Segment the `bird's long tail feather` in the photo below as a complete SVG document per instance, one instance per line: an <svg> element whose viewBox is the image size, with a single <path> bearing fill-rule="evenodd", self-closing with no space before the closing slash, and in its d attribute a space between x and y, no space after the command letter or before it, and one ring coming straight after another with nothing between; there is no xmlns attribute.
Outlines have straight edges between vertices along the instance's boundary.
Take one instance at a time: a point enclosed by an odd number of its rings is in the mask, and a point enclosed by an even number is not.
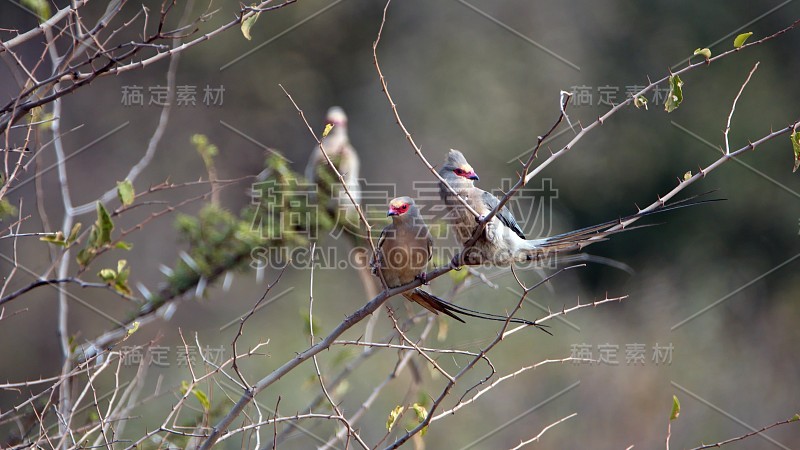
<svg viewBox="0 0 800 450"><path fill-rule="evenodd" d="M435 314L443 313L465 324L465 321L456 315L456 313L467 316L485 320L500 321L504 322L507 320L511 323L530 325L535 326L545 332L551 334L544 326L528 320L519 318L509 318L505 316L477 311L450 303L419 288L403 293L406 298L419 304L430 311Z"/></svg>
<svg viewBox="0 0 800 450"><path fill-rule="evenodd" d="M557 253L577 251L592 243L607 240L609 236L626 231L656 225L648 224L632 226L624 226L617 229L613 229L631 220L637 220L642 217L688 207L725 200L723 199L715 199L692 201L714 191L709 192L673 202L651 211L642 211L628 216L591 226L541 239L527 241L532 247L524 253L528 254L528 259L543 259Z"/></svg>

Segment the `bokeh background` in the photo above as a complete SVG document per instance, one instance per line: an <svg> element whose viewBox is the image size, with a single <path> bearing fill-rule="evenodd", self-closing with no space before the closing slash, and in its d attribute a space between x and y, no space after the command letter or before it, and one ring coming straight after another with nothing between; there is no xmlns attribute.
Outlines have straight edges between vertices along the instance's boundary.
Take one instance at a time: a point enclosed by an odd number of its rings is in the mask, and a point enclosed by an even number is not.
<svg viewBox="0 0 800 450"><path fill-rule="evenodd" d="M531 297L552 310L608 296L630 295L628 301L580 311L552 324L553 337L530 329L512 335L490 354L500 376L542 360L568 357L577 348L589 349L597 359L603 345L616 346L618 364L556 364L529 371L500 386L454 416L435 423L424 437L426 448L511 448L572 411L579 415L545 433L541 448L655 448L664 445L673 394L682 401L681 417L672 424L671 446L680 449L733 437L799 413L797 354L800 282L794 274L800 266L800 180L791 173L792 149L784 135L723 166L684 195L713 191L726 201L661 215L649 221L661 225L624 233L587 251L631 266L633 274L598 264L558 277ZM529 150L558 115L559 91L581 89L591 100L569 106L571 122L588 124L606 110L600 91L617 89L610 101L626 99L626 89L667 75L670 67L682 67L695 48L708 46L715 55L729 49L738 32L753 31L753 40L773 33L800 17L800 4L792 1L667 2L439 1L393 1L378 52L381 65L404 122L431 162L440 163L449 147L464 150L488 191L516 174L515 158ZM264 146L280 150L300 172L314 143L279 84L290 92L319 132L326 108L340 104L349 114L350 136L362 159L362 176L370 183L395 183L398 195L413 192L412 183L432 178L407 144L381 91L371 53L385 3L365 0L303 0L258 19L249 42L235 29L182 54L176 84L197 87L197 106L176 106L154 161L135 184L138 191L167 179L177 183L207 177L204 166L189 139L202 132L219 147L218 176L230 179L259 173L265 157ZM633 213L676 185L676 178L716 159L733 98L756 60L761 63L739 102L729 136L736 149L798 118L800 31L794 30L775 40L684 75L684 103L670 115L652 97L649 110L625 108L542 173L558 192L552 202L553 234ZM157 105L125 106L122 100L126 86L152 87L165 86L166 61L144 69L102 79L64 99L63 130L83 125L64 138L69 154L124 123L129 124L67 162L75 203L89 202L117 182L141 156L161 114ZM160 424L188 370L178 364L179 331L228 356L236 327L221 328L249 310L279 271L270 267L260 280L252 269L237 273L229 290L211 285L202 297L183 299L171 319L143 327L127 344L149 343L169 348L169 364L150 367L150 393L158 381L166 392L146 403L125 430L130 437ZM10 306L26 311L0 322L0 381L55 376L62 368L56 332L56 290L42 287ZM241 347L269 340L265 356L244 362L244 372L258 379L308 346L304 315L308 305L309 269L288 269L275 292L290 291L249 319ZM98 267L125 256L132 268L131 280L155 290L163 279L159 265L173 266L183 245L168 215L129 237L133 251L104 257ZM355 270L347 268L315 271L315 317L323 335L367 300ZM300 411L319 390L308 362L257 397L261 404L288 414ZM37 200L56 225L63 215L56 172L44 173L42 198L30 182L7 197L13 204L24 199L25 231L40 231ZM386 349L349 377L349 390L338 392L344 412L354 411L396 364L398 352ZM501 314L516 303L515 280L509 274L496 278L498 289L478 284L451 300L469 307ZM383 437L388 412L403 401L413 378L408 370L392 382L358 426L368 443ZM499 325L472 320L465 325L450 321L444 341L429 340L429 345L475 351L495 337ZM90 340L113 326L108 320L75 303L68 319L78 342ZM136 309L109 292L69 287L70 292L111 316L124 320ZM800 431L793 424L767 432L775 443L756 436L731 448L798 448ZM19 261L38 274L50 265L46 244L30 239L19 241ZM0 28L29 29L37 20L9 0L0 3ZM222 206L235 213L249 204L248 181L222 191ZM321 355L322 369L330 375L361 350L338 347ZM420 396L437 395L444 383L419 358ZM239 2L221 1L209 6L217 11L202 27L215 27L230 20ZM314 448L321 442L299 431L278 448ZM446 407L488 373L482 367L458 384ZM224 405L239 392L217 385L210 387L213 403ZM204 105L204 87L225 88L222 105ZM335 428L331 422L304 422L306 429L326 439ZM644 344L644 364L626 364L626 347ZM204 185L159 196L174 202L208 190ZM2 392L0 409L5 410L23 398L17 392ZM2 95L13 95L13 81L5 68L0 71ZM453 281L446 276L432 283L432 291L445 294ZM654 347L671 347L670 361L653 361ZM526 302L521 314L532 319L545 313ZM392 329L383 312L375 335L387 334ZM463 360L442 357L439 362L454 372ZM556 150L573 135L569 130L548 144ZM23 272L10 286L17 289L33 281ZM117 225L132 226L145 215L122 217ZM100 16L106 4L91 3L86 14ZM405 318L408 309L396 298L389 303ZM33 42L23 54L31 61L39 56ZM203 204L193 202L181 211L194 215ZM682 325L682 321L716 302L720 303ZM0 240L0 252L11 255L10 242ZM541 275L525 271L523 279L534 283ZM347 247L327 237L318 245ZM6 277L12 266L4 259L0 271ZM140 2L130 2L125 12L134 14ZM234 438L219 448L241 448ZM196 1L195 16L210 7ZM356 327L347 337L358 338L364 327ZM91 214L80 219L86 226L94 220Z"/></svg>

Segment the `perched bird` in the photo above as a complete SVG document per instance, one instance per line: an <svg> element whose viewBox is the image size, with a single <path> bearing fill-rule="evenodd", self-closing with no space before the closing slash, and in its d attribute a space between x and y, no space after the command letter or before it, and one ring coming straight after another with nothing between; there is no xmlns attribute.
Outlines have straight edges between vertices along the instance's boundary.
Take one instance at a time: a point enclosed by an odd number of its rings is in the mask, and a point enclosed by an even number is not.
<svg viewBox="0 0 800 450"><path fill-rule="evenodd" d="M541 239L528 240L510 210L504 205L486 225L482 234L463 257L463 263L470 265L489 264L505 266L514 262L537 261L553 257L561 253L579 250L591 243L604 240L608 235L637 227L612 230L620 222L647 214L643 213L577 230ZM473 185L480 179L462 153L451 149L439 173L446 183L478 213L480 221L491 212L499 203L499 199L492 194ZM471 238L478 224L476 217L464 206L445 184L440 182L440 195L447 208L450 221L457 238L464 244ZM670 209L662 208L658 212Z"/></svg>
<svg viewBox="0 0 800 450"><path fill-rule="evenodd" d="M425 270L432 255L432 239L427 226L421 216L412 198L408 197L399 197L390 201L387 216L392 217L392 222L382 230L377 246L377 252L371 261L372 273L378 277L378 269L388 287L397 287L409 283L418 278L425 281ZM505 321L506 317L472 310L452 304L419 288L415 288L402 294L405 298L422 306L435 314L443 313L463 323L465 322L454 313L489 320ZM522 319L512 318L509 322L540 326L533 322Z"/></svg>
<svg viewBox="0 0 800 450"><path fill-rule="evenodd" d="M360 161L357 153L350 142L347 127L348 119L342 107L334 106L329 109L326 116L325 125L333 126L327 135L322 138L322 146L333 164L342 175L346 185L356 203L360 203L361 197L361 189L358 181L359 177ZM306 179L317 185L321 196L331 200L326 207L332 213L342 209L348 214L355 212L355 207L342 187L335 173L330 167L318 145L314 145L305 170Z"/></svg>

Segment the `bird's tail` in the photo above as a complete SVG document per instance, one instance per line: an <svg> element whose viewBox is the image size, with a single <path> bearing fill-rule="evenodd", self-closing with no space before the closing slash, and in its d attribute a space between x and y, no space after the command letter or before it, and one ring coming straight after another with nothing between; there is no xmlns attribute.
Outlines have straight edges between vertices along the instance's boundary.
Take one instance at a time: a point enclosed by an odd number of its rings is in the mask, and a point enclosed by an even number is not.
<svg viewBox="0 0 800 450"><path fill-rule="evenodd" d="M505 316L477 311L450 303L419 288L414 289L403 293L403 296L409 300L419 304L431 312L438 315L441 312L465 324L465 321L456 315L456 313L471 317L487 320L500 321L521 324L535 326L545 332L551 334L544 326L528 320L519 318L511 318L510 320Z"/></svg>
<svg viewBox="0 0 800 450"><path fill-rule="evenodd" d="M723 200L725 199L716 199L692 201L713 191L702 194L668 204L651 211L642 211L635 214L569 232L540 239L524 241L526 245L523 252L527 260L543 260L561 253L581 250L588 245L606 240L612 235L626 231L656 225L648 224L632 226L624 226L630 221L639 219L643 217L687 207L694 206Z"/></svg>

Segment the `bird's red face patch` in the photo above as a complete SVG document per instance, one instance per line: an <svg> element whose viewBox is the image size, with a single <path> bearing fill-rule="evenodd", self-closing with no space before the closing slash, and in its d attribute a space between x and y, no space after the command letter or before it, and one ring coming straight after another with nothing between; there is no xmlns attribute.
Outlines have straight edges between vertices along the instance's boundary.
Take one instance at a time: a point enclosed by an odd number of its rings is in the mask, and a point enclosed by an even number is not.
<svg viewBox="0 0 800 450"><path fill-rule="evenodd" d="M478 176L470 165L465 165L454 169L453 172L458 176L472 180L479 180Z"/></svg>
<svg viewBox="0 0 800 450"><path fill-rule="evenodd" d="M331 118L327 118L324 123L324 125L340 126L346 124L346 120L343 120L339 119L339 120Z"/></svg>
<svg viewBox="0 0 800 450"><path fill-rule="evenodd" d="M387 216L401 215L405 213L409 210L410 204L403 202L395 202L391 203L390 202L389 211L387 212Z"/></svg>

